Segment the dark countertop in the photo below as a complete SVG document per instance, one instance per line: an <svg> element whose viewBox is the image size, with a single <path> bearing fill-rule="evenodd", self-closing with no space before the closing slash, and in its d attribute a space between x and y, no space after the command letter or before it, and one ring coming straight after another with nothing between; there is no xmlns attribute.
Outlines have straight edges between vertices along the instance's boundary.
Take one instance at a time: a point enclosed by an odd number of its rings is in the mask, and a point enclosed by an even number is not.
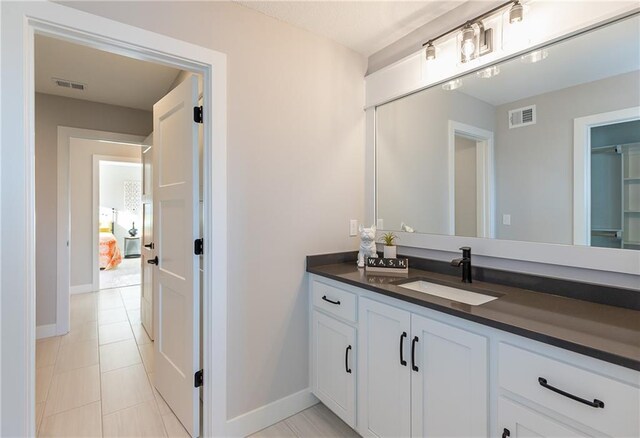
<svg viewBox="0 0 640 438"><path fill-rule="evenodd" d="M408 274L397 276L366 274L364 269L358 269L354 261L345 261L341 263L321 265L312 264L307 267L307 272L365 289L486 325L632 369L640 371L640 311L607 305L504 285L475 281L470 285L462 283L459 277L417 269L410 268ZM501 297L479 306L472 306L400 287L396 284L410 279L422 278L428 281Z"/></svg>

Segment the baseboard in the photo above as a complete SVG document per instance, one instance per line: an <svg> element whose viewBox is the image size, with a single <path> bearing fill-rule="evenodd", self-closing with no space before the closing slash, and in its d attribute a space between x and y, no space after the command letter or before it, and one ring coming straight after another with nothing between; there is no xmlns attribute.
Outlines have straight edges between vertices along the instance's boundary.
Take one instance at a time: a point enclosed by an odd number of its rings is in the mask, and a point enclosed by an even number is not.
<svg viewBox="0 0 640 438"><path fill-rule="evenodd" d="M57 326L54 322L54 324L41 325L36 327L36 339L40 339L45 338L52 337L57 335Z"/></svg>
<svg viewBox="0 0 640 438"><path fill-rule="evenodd" d="M311 392L308 388L241 415L227 421L227 428L226 435L229 437L245 437L281 421L293 415L318 403L318 399Z"/></svg>
<svg viewBox="0 0 640 438"><path fill-rule="evenodd" d="M93 284L86 284L82 285L70 286L69 291L70 295L92 292L95 290L93 286Z"/></svg>

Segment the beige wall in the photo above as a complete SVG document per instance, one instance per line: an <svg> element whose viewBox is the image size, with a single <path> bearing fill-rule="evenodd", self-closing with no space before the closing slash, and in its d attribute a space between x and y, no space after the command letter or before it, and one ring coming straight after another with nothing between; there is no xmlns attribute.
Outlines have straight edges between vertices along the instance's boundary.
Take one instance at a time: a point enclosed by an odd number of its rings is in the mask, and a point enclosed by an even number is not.
<svg viewBox="0 0 640 438"><path fill-rule="evenodd" d="M568 244L573 242L573 139L575 118L637 106L640 91L637 71L544 94L502 105L496 108L495 165L496 197L496 237L502 239ZM536 104L537 124L513 129L508 128L508 110ZM511 214L511 226L502 225L502 214Z"/></svg>
<svg viewBox="0 0 640 438"><path fill-rule="evenodd" d="M364 217L364 75L367 60L352 51L333 42L230 2L182 2L69 2L69 6L217 50L228 55L228 275L228 416L234 417L308 387L308 304L305 265L306 254L357 249L358 240L348 236L349 219Z"/></svg>
<svg viewBox="0 0 640 438"><path fill-rule="evenodd" d="M63 126L107 131L130 134L147 135L152 129L152 117L150 112L37 93L36 92L35 107L36 133L35 138L36 158L35 162L36 180L36 315L37 326L56 323L56 253L57 219L57 127Z"/></svg>

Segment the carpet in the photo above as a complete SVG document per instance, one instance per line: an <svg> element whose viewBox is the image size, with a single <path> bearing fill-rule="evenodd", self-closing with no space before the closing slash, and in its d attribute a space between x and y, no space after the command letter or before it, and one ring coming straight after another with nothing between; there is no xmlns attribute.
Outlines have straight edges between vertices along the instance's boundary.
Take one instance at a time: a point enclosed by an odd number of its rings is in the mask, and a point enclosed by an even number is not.
<svg viewBox="0 0 640 438"><path fill-rule="evenodd" d="M100 289L108 289L112 288L139 285L141 281L141 258L131 258L129 259L123 259L120 265L119 265L114 269L100 271L99 286Z"/></svg>

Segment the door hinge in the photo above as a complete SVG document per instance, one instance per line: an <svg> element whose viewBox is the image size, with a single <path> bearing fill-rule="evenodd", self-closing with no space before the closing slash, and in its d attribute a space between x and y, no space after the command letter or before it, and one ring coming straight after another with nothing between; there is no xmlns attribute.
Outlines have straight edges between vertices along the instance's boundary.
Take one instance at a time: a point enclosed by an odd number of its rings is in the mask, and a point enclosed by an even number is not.
<svg viewBox="0 0 640 438"><path fill-rule="evenodd" d="M203 255L203 239L201 238L194 240L194 251L195 255Z"/></svg>
<svg viewBox="0 0 640 438"><path fill-rule="evenodd" d="M203 370L200 370L196 372L194 376L194 384L195 388L197 388L203 386Z"/></svg>
<svg viewBox="0 0 640 438"><path fill-rule="evenodd" d="M195 106L194 109L194 122L199 123L203 123L203 106Z"/></svg>

